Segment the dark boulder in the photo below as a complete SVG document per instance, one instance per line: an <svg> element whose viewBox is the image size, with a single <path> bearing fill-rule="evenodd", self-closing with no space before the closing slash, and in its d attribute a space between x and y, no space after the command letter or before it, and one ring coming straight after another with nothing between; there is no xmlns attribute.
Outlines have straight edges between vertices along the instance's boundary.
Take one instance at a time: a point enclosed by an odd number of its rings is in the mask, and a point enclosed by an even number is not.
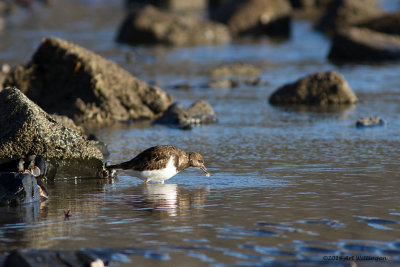
<svg viewBox="0 0 400 267"><path fill-rule="evenodd" d="M359 128L373 127L380 126L384 126L386 125L386 121L379 117L366 117L359 119L356 123L356 127Z"/></svg>
<svg viewBox="0 0 400 267"><path fill-rule="evenodd" d="M372 30L389 34L393 34L400 35L400 12L395 12L391 13L387 13L381 16L371 19L365 21L358 24L357 23L357 27L364 27Z"/></svg>
<svg viewBox="0 0 400 267"><path fill-rule="evenodd" d="M0 205L7 205L14 206L23 204L30 203L41 200L41 194L44 198L48 198L47 192L42 185L39 186L36 179L32 174L28 173L4 172L0 172Z"/></svg>
<svg viewBox="0 0 400 267"><path fill-rule="evenodd" d="M277 89L269 98L269 102L274 105L305 105L322 106L344 104L351 104L357 102L357 98L342 75L334 71L312 74L300 79L296 82L285 85Z"/></svg>
<svg viewBox="0 0 400 267"><path fill-rule="evenodd" d="M329 5L325 12L317 22L315 28L329 35L332 35L336 32L344 27L347 27L359 23L368 19L382 15L384 12L379 5L379 0L333 0Z"/></svg>
<svg viewBox="0 0 400 267"><path fill-rule="evenodd" d="M117 41L133 45L142 44L161 44L175 46L184 46L205 45L222 44L230 41L230 33L226 26L221 24L205 20L201 20L195 15L187 13L176 13L169 11L163 11L149 5L143 8L135 10L129 14L122 24L117 37Z"/></svg>
<svg viewBox="0 0 400 267"><path fill-rule="evenodd" d="M400 37L395 35L391 35L374 31L364 28L350 27L352 28L344 28L336 33L333 39L328 58L333 61L378 61L400 59Z"/></svg>
<svg viewBox="0 0 400 267"><path fill-rule="evenodd" d="M168 108L172 101L172 96L166 93L158 87L150 86L136 78L116 64L94 53L68 41L53 37L44 39L28 65L18 67L9 74L5 82L5 86L16 86L30 98L47 112L65 115L74 119L77 124L81 124L85 122L92 122L96 124L105 123L112 120L121 121L133 120L141 118L151 119Z"/></svg>
<svg viewBox="0 0 400 267"><path fill-rule="evenodd" d="M163 124L176 125L183 129L191 129L193 125L207 124L211 123L215 123L217 120L216 114L209 103L203 100L198 100L188 108L185 107L179 103L175 103L168 108L159 118L154 121L155 124Z"/></svg>
<svg viewBox="0 0 400 267"><path fill-rule="evenodd" d="M179 10L202 10L206 8L207 4L207 0L189 0L191 1L185 0L125 0L126 4L127 7L132 9L135 8L142 7L149 4L161 8Z"/></svg>
<svg viewBox="0 0 400 267"><path fill-rule="evenodd" d="M210 14L211 19L226 24L234 36L247 34L256 35L265 34L273 36L286 37L290 35L291 13L291 8L290 3L286 0L230 0L218 8Z"/></svg>
<svg viewBox="0 0 400 267"><path fill-rule="evenodd" d="M81 134L59 123L29 99L21 92L15 88L0 90L0 161L4 163L25 158L29 155L41 155L57 167L59 172L61 167L71 171L70 176L83 176L88 175L98 177L103 177L103 155L96 145L96 141L89 141ZM74 168L69 168L68 161L72 161Z"/></svg>

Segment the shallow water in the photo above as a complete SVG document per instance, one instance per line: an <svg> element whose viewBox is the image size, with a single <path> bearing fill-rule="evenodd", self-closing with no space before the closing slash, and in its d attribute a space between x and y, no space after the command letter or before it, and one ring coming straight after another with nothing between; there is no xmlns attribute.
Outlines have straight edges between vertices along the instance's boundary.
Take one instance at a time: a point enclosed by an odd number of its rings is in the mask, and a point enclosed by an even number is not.
<svg viewBox="0 0 400 267"><path fill-rule="evenodd" d="M219 119L217 124L199 127L186 131L143 123L118 125L96 131L96 135L108 144L111 154L107 160L113 163L129 159L145 148L158 144L173 144L187 151L197 151L203 154L211 176L207 178L200 170L187 170L162 184L143 185L140 180L121 173L116 180L82 179L58 179L46 183L51 199L45 203L14 208L0 208L0 250L3 254L12 249L70 249L87 248L119 265L143 265L158 264L163 266L184 265L249 265L254 266L272 263L316 263L349 265L353 261L360 265L387 265L400 261L400 209L398 156L400 151L399 120L400 80L398 76L400 65L396 63L332 65L325 58L330 46L329 40L312 30L307 22L294 21L292 38L285 42L274 42L267 39L242 41L222 46L181 48L149 47L132 48L112 42L124 13L120 2L104 1L60 1L50 8L18 12L12 16L8 26L0 35L0 63L19 64L27 62L43 37L54 35L70 40L115 61L144 81L156 83L173 95L176 101L188 105L203 97L214 107ZM267 101L268 96L278 87L313 72L333 69L342 73L362 102L354 106L322 112L303 109L272 108ZM210 80L209 71L218 64L239 61L255 64L262 69L261 77L267 84L253 87L245 85L230 89L210 89L203 86ZM355 129L356 119L372 115L381 117L387 121L385 128ZM186 90L172 88L178 83L190 83L194 88ZM382 256L378 262L367 258L359 259L355 256ZM65 220L63 211L70 209L73 216Z"/></svg>

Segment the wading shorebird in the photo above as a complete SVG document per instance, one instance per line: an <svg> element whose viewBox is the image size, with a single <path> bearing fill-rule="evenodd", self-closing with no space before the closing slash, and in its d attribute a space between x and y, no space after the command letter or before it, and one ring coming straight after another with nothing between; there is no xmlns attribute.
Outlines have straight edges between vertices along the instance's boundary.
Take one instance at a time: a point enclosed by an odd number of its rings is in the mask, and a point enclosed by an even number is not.
<svg viewBox="0 0 400 267"><path fill-rule="evenodd" d="M157 182L161 183L187 168L198 168L204 171L207 177L210 175L207 171L204 165L204 160L201 154L194 152L186 152L174 146L168 145L161 145L148 148L129 161L114 165L106 166L109 171L117 169L128 170L133 173L133 176L140 178L146 183L149 182Z"/></svg>

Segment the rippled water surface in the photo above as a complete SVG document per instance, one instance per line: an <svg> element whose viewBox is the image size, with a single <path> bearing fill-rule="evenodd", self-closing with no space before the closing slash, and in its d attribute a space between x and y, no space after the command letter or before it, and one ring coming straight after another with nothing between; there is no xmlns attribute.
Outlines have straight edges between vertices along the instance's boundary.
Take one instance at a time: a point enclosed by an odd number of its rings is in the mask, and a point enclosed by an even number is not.
<svg viewBox="0 0 400 267"><path fill-rule="evenodd" d="M228 265L254 265L303 262L348 265L353 261L361 265L387 265L400 262L400 177L399 172L400 130L400 66L397 62L371 65L354 64L337 66L330 63L325 58L330 46L329 40L312 30L308 22L294 21L291 40L276 43L268 39L238 41L224 46L183 48L147 47L132 48L114 43L116 31L124 15L122 3L103 1L58 1L53 7L19 11L11 16L6 28L0 34L0 63L19 64L27 62L44 36L53 35L72 41L113 60L144 81L155 83L173 95L176 101L188 105L203 97L214 107L219 119L217 124L199 127L186 131L143 123L117 125L94 132L99 138L109 144L111 154L107 161L117 162L129 159L147 147L159 144L172 144L188 151L197 151L203 154L211 176L207 178L200 170L186 170L163 184L143 185L140 180L123 173L116 180L83 179L60 179L46 182L51 199L45 203L14 208L0 208L0 249L1 253L14 249L91 249L101 257L120 265L144 265L157 264L165 266ZM270 106L267 101L269 95L278 87L310 73L334 69L342 73L361 101L357 105L324 112L301 109L292 110ZM212 89L203 87L210 80L209 71L220 63L249 62L261 68L261 78L267 83L259 86L242 85L231 89ZM388 123L385 127L360 130L355 128L356 119L370 115L383 117ZM187 90L173 89L174 84L189 83L194 87ZM73 216L65 220L63 211L70 209ZM362 258L358 256L382 257L378 261Z"/></svg>

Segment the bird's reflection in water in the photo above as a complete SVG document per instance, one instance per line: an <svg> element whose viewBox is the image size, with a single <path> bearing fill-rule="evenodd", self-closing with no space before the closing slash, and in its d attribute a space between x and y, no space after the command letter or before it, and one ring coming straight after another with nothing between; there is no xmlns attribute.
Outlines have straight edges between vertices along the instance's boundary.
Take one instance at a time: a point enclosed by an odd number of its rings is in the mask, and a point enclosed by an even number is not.
<svg viewBox="0 0 400 267"><path fill-rule="evenodd" d="M205 200L208 190L206 187L190 188L184 188L183 186L175 184L146 184L140 185L143 196L143 200L141 204L142 208L158 214L162 217L166 217L185 216L191 214L200 214L204 208Z"/></svg>

